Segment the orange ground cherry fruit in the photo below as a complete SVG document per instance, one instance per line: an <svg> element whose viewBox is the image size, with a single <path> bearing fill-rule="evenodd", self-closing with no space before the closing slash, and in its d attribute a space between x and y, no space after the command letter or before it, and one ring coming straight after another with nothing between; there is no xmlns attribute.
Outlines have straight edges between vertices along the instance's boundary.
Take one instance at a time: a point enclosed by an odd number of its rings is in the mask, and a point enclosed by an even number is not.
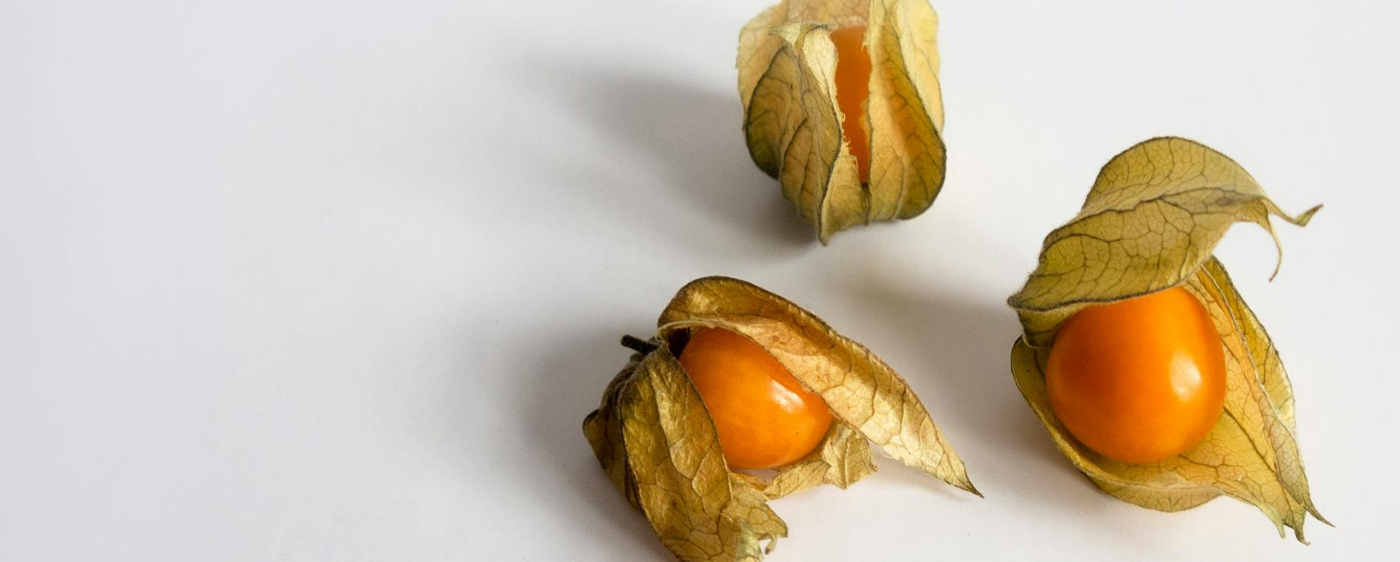
<svg viewBox="0 0 1400 562"><path fill-rule="evenodd" d="M1202 303L1186 289L1176 287L1137 298L1085 308L1062 324L1051 349L1045 373L1047 391L1053 411L1071 434L1085 446L1107 457L1131 463L1144 463L1166 459L1190 449L1209 433L1222 413L1226 392L1226 374L1223 349L1211 318Z"/></svg>
<svg viewBox="0 0 1400 562"><path fill-rule="evenodd" d="M701 328L693 334L678 359L696 387L716 427L721 448L729 467L741 469L765 469L791 463L807 455L824 437L833 419L823 399L802 385L765 349L746 337L728 330L716 328Z"/></svg>
<svg viewBox="0 0 1400 562"><path fill-rule="evenodd" d="M844 117L841 126L852 154L857 160L861 183L868 183L870 174L870 146L867 132L862 125L862 117L865 113L865 104L869 95L869 82L872 70L871 60L864 46L866 25L839 27L829 34L837 53L837 63L835 71L836 101Z"/></svg>

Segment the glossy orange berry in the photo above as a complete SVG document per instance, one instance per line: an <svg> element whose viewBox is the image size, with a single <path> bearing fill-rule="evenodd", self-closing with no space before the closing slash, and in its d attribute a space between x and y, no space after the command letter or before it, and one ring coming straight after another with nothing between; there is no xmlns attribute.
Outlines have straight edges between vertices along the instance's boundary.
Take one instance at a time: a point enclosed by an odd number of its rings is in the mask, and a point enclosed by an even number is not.
<svg viewBox="0 0 1400 562"><path fill-rule="evenodd" d="M870 147L868 133L861 123L865 112L865 106L869 93L869 82L872 70L871 58L864 46L866 25L840 27L830 33L837 55L837 63L835 71L836 98L838 106L844 115L841 126L852 154L857 160L861 183L868 183L870 175Z"/></svg>
<svg viewBox="0 0 1400 562"><path fill-rule="evenodd" d="M761 346L744 336L728 330L716 328L701 328L695 332L680 354L679 361L697 388L715 425L724 456L731 469L764 469L783 465L801 459L821 441L830 426L832 417L821 397L807 389Z"/></svg>
<svg viewBox="0 0 1400 562"><path fill-rule="evenodd" d="M1075 438L1089 448L1105 456L1125 462L1142 463L1164 460L1191 449L1212 430L1222 412L1226 393L1226 374L1223 349L1211 318L1202 303L1187 290L1178 287L1123 301L1084 308L1062 324L1053 344L1046 368L1047 392L1055 414Z"/></svg>

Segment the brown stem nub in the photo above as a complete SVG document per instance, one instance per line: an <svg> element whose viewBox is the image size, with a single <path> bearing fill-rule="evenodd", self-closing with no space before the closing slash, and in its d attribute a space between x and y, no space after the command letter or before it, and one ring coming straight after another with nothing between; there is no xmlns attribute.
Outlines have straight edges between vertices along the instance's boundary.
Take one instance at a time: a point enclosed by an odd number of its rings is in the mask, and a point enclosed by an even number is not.
<svg viewBox="0 0 1400 562"><path fill-rule="evenodd" d="M624 335L621 339L621 345L628 348L643 354L647 354L653 352L659 347L657 344L629 335Z"/></svg>

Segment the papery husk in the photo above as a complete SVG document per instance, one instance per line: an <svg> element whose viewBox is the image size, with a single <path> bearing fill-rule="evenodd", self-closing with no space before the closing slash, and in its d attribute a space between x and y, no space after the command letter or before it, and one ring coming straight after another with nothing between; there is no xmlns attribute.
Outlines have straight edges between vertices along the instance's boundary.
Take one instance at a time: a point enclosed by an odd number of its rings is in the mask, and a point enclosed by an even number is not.
<svg viewBox="0 0 1400 562"><path fill-rule="evenodd" d="M871 222L913 218L928 209L941 190L945 177L946 151L942 136L944 115L938 73L937 16L926 0L787 0L765 10L745 25L740 35L738 60L739 92L745 109L744 132L753 162L781 183L783 193L825 245L836 232ZM866 24L865 48L873 63L864 115L843 115L836 101L835 79L837 55L829 33L839 27ZM860 119L871 145L869 182L862 184L856 160L841 127L842 119Z"/></svg>
<svg viewBox="0 0 1400 562"><path fill-rule="evenodd" d="M876 470L869 443L877 443L886 454L962 489L976 493L963 464L940 433L920 401L899 375L864 347L835 333L821 320L785 299L745 282L723 277L708 277L686 284L661 314L657 336L648 341L624 338L624 343L639 351L606 388L600 407L585 419L583 430L611 481L647 518L664 545L681 561L760 560L788 530L767 504L767 500L826 483L845 488ZM798 461L775 469L770 478L727 469L714 426L700 396L676 358L695 328L722 327L750 338L768 350L801 383L824 398L834 417L831 429L814 451Z"/></svg>
<svg viewBox="0 0 1400 562"><path fill-rule="evenodd" d="M683 562L761 561L766 550L760 544L767 541L769 550L787 531L785 523L766 505L766 498L756 488L730 474L724 462L713 424L705 413L702 401L678 361L663 344L648 354L637 354L605 391L602 406L585 419L584 432L607 474L634 507L642 511L664 546Z"/></svg>
<svg viewBox="0 0 1400 562"><path fill-rule="evenodd" d="M1296 437L1292 390L1273 342L1233 286L1223 266L1210 253L1234 222L1257 223L1279 241L1270 221L1271 215L1303 227L1320 206L1294 217L1282 212L1264 193L1258 183L1233 160L1201 144L1178 138L1158 138L1141 143L1116 156L1104 167L1077 218L1047 235L1038 266L1022 290L1008 300L1020 317L1025 332L1012 348L1012 370L1019 389L1065 456L1105 492L1125 501L1160 511L1182 511L1224 494L1256 506L1274 522L1282 536L1288 527L1304 542L1303 524L1307 513L1326 523L1313 504ZM1224 414L1200 444L1173 459L1147 464L1124 463L1099 455L1076 441L1055 416L1045 392L1044 370L1059 325L1085 306L1128 299L1182 285L1206 305L1226 353L1227 393Z"/></svg>

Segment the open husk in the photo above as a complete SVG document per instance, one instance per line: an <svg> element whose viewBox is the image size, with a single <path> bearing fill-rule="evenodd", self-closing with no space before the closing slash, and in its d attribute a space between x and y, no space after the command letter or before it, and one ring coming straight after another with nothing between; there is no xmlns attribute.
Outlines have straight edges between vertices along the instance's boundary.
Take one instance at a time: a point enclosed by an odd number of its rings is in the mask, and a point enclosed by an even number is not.
<svg viewBox="0 0 1400 562"><path fill-rule="evenodd" d="M864 347L836 333L821 320L783 298L745 282L724 277L708 277L686 284L660 315L657 336L647 341L624 337L624 343L638 351L605 390L600 407L585 418L583 430L605 471L631 504L642 512L666 547L681 561L759 560L788 531L782 520L767 506L767 500L826 483L845 488L876 470L870 444L878 445L886 454L961 489L976 493L962 464L906 381ZM701 398L677 359L694 328L720 327L744 335L762 346L800 382L822 397L835 418L823 441L807 457L776 469L769 478L728 469L720 449L717 433Z"/></svg>
<svg viewBox="0 0 1400 562"><path fill-rule="evenodd" d="M1012 371L1019 389L1065 456L1104 491L1122 500L1160 511L1182 511L1224 494L1257 506L1274 522L1282 536L1286 526L1304 543L1303 525L1307 513L1324 520L1313 504L1296 437L1292 390L1279 355L1266 331L1235 289L1222 264L1211 255L1216 244L1235 222L1255 222L1278 240L1269 217L1304 226L1320 206L1293 217L1281 211L1247 172L1231 159L1201 144L1178 138L1156 138L1137 145L1113 158L1101 171L1078 216L1046 237L1038 265L1023 288L1008 300L1021 319L1025 334L1012 345ZM1055 416L1046 394L1044 370L1059 325L1085 306L1122 300L1182 285L1206 305L1226 353L1227 393L1224 414L1201 443L1175 458L1148 464L1125 463L1101 456L1077 442Z"/></svg>

